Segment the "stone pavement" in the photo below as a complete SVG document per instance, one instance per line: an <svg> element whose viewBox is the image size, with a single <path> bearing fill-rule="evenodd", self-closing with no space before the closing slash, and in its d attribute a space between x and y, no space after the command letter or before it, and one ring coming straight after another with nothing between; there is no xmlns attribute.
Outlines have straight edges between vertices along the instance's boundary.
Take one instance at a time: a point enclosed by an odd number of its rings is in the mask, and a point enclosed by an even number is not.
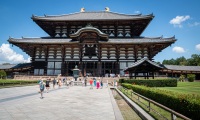
<svg viewBox="0 0 200 120"><path fill-rule="evenodd" d="M8 88L0 89L0 120L123 120L122 116L109 88L97 89L88 89L91 87L74 86L67 89L65 85L59 89L57 85L54 91L51 86L49 93L44 93L44 98L40 100L39 85L36 86L30 86L20 87Z"/></svg>

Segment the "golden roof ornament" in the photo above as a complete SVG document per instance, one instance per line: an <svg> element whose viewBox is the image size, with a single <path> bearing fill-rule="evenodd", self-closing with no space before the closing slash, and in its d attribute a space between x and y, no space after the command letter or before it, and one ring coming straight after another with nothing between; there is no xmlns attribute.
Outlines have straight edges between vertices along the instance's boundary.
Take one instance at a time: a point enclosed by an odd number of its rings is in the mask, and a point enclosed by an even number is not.
<svg viewBox="0 0 200 120"><path fill-rule="evenodd" d="M111 11L110 10L109 7L106 7L105 10L107 12Z"/></svg>
<svg viewBox="0 0 200 120"><path fill-rule="evenodd" d="M85 12L85 8L81 8L80 12Z"/></svg>

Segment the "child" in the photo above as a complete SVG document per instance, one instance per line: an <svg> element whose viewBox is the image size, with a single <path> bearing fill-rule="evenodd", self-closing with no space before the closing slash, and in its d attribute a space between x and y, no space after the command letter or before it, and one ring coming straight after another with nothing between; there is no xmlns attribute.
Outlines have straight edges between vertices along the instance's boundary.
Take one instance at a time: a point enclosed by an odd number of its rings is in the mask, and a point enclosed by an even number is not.
<svg viewBox="0 0 200 120"><path fill-rule="evenodd" d="M93 89L93 82L92 77L89 82L90 82L90 89Z"/></svg>

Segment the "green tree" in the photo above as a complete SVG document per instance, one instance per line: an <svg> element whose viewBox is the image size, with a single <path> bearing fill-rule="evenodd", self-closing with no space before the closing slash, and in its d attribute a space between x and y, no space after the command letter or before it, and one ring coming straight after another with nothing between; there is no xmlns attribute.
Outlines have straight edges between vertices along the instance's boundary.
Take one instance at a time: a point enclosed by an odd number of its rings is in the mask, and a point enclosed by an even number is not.
<svg viewBox="0 0 200 120"><path fill-rule="evenodd" d="M1 80L2 78L7 76L6 72L4 70L0 70L0 76Z"/></svg>
<svg viewBox="0 0 200 120"><path fill-rule="evenodd" d="M180 82L184 82L185 78L185 76L181 74L179 78L179 80Z"/></svg>
<svg viewBox="0 0 200 120"><path fill-rule="evenodd" d="M195 78L195 74L187 74L188 81L190 82L194 82Z"/></svg>
<svg viewBox="0 0 200 120"><path fill-rule="evenodd" d="M176 59L175 62L176 60L176 65L187 65L187 61L185 57L182 56L182 57Z"/></svg>
<svg viewBox="0 0 200 120"><path fill-rule="evenodd" d="M185 65L192 66L200 66L200 53L199 55L197 54L193 54L190 56L192 57L187 59L183 56L176 59L173 59L173 58L169 60L163 60L162 64L169 65L182 65L187 66Z"/></svg>

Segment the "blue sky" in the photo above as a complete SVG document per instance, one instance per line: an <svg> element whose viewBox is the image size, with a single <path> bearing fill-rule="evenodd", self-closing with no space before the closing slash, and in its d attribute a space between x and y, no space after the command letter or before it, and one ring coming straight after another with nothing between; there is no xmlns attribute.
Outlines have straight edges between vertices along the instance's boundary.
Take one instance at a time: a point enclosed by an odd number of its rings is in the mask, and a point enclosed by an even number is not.
<svg viewBox="0 0 200 120"><path fill-rule="evenodd" d="M16 63L29 61L29 56L19 48L15 46L9 45L8 40L9 36L14 38L29 37L41 37L48 36L40 27L33 22L31 18L32 14L40 16L47 15L58 15L79 12L80 8L84 7L86 11L103 11L105 7L109 7L111 12L115 12L129 14L136 14L140 13L144 14L149 14L153 13L155 17L148 26L143 33L142 36L151 37L160 37L158 36L168 37L175 36L177 40L176 42L159 53L154 57L155 61L161 62L165 59L177 58L183 56L186 58L190 58L192 54L200 54L200 17L199 13L200 9L200 0L0 0L0 63Z"/></svg>

